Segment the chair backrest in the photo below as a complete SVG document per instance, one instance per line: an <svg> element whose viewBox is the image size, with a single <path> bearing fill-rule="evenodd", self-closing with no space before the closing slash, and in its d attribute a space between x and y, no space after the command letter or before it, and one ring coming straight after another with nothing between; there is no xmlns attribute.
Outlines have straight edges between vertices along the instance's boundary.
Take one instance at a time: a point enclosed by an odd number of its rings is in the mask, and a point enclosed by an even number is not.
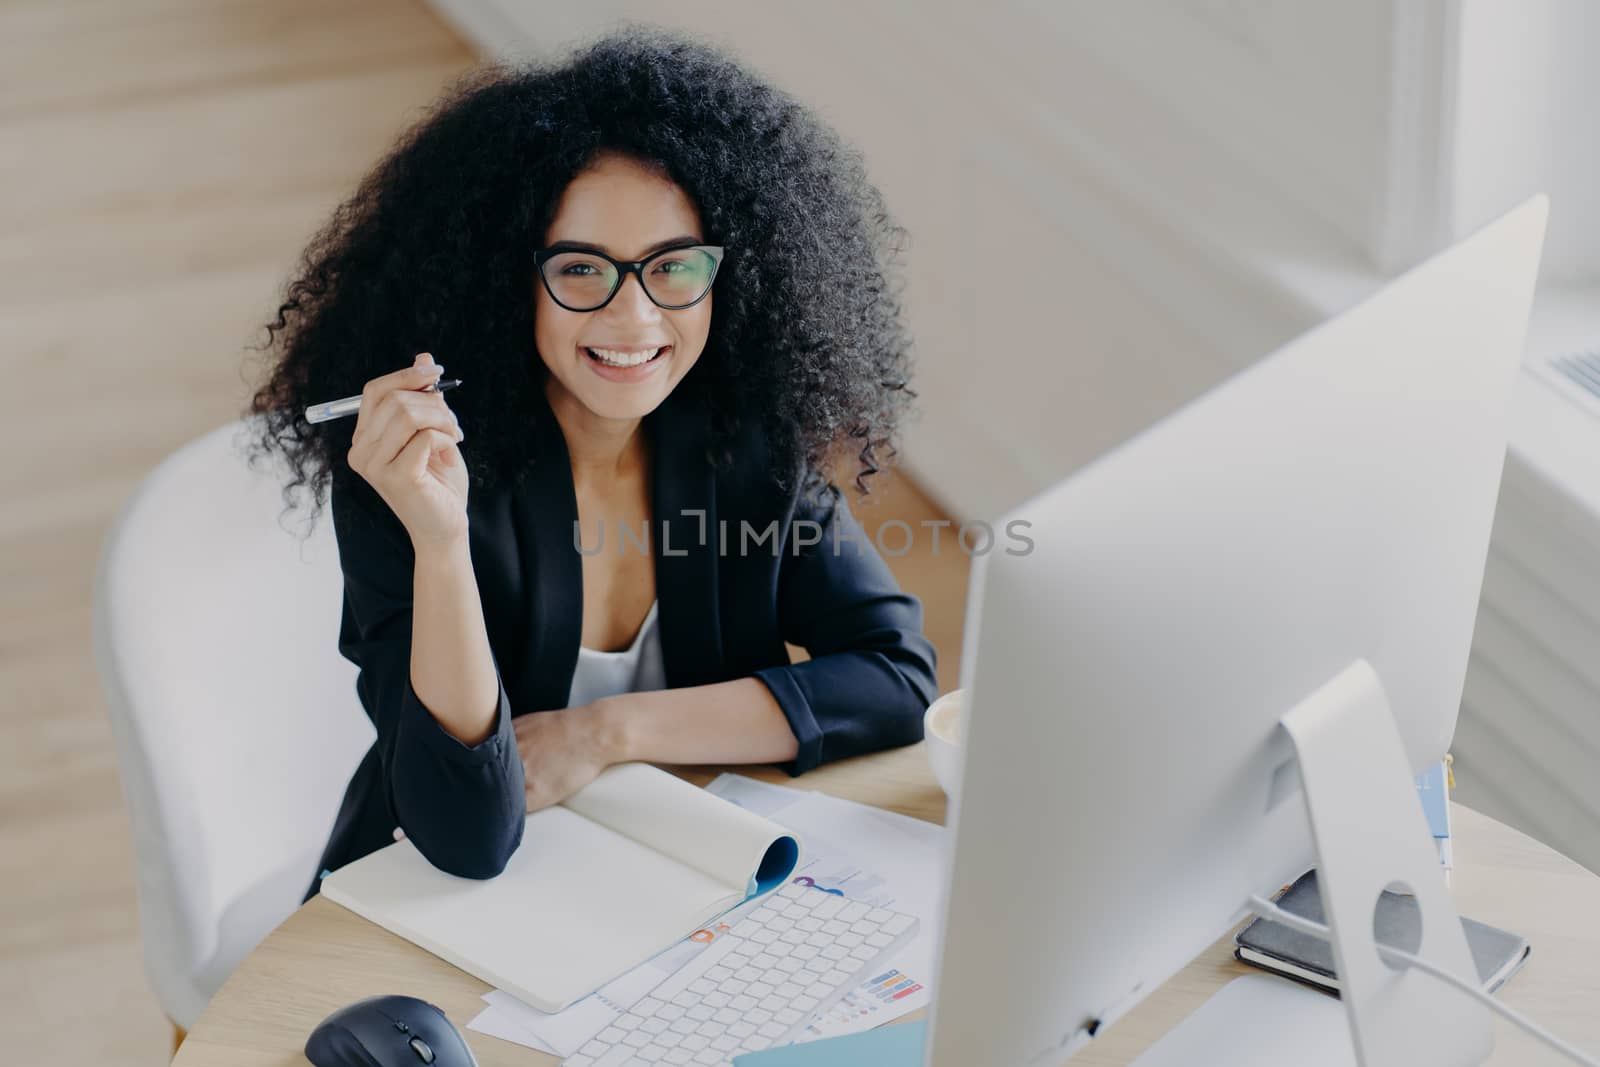
<svg viewBox="0 0 1600 1067"><path fill-rule="evenodd" d="M103 546L96 575L93 612L96 661L112 719L135 845L140 910L147 967L168 1012L181 1023L193 1018L236 961L217 956L246 952L300 903L351 773L374 736L355 691L356 668L337 652L343 586L336 543L326 507L308 541L299 538L304 513L282 514L283 471L249 467L238 444L254 424L249 420L220 427L176 451L147 476L120 512ZM241 935L238 911L248 912Z"/></svg>

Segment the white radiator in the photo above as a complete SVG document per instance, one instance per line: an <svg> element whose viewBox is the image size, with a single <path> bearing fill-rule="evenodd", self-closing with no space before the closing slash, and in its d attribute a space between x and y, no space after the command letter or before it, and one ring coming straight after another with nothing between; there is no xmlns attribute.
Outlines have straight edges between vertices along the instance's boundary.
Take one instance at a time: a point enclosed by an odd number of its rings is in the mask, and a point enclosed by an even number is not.
<svg viewBox="0 0 1600 1067"><path fill-rule="evenodd" d="M1570 364L1558 367L1536 325L1530 336L1530 359L1516 398L1510 449L1497 512L1453 752L1456 758L1457 799L1554 847L1590 869L1600 872L1600 378L1589 393Z"/></svg>

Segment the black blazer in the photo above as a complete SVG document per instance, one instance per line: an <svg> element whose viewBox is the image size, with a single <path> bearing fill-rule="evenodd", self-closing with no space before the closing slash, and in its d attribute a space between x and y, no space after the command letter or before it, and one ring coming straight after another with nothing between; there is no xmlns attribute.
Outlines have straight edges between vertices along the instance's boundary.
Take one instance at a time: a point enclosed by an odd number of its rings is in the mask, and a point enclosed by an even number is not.
<svg viewBox="0 0 1600 1067"><path fill-rule="evenodd" d="M902 590L842 499L833 522L793 490L780 492L767 473L767 454L758 429L745 436L732 469L715 472L705 457L706 421L679 388L644 420L653 448L651 547L657 588L658 621L667 685L676 688L754 676L770 688L799 742L798 757L781 767L793 776L829 761L921 740L923 712L936 694L935 651L922 632L922 604ZM414 553L404 526L372 488L356 476L329 503L345 582L339 651L360 668L356 688L378 735L350 782L318 871L331 871L391 842L397 825L435 866L463 877L488 878L500 872L521 841L525 805L523 772L511 724L513 716L566 707L581 638L581 558L574 541L577 507L566 443L541 391L528 430L540 437L535 466L520 491L471 490L468 503L470 551L500 685L497 725L485 741L469 748L441 728L413 691L409 678ZM791 665L784 642L804 647L812 659ZM607 529L604 551L617 551L617 530ZM756 541L775 522L776 536Z"/></svg>

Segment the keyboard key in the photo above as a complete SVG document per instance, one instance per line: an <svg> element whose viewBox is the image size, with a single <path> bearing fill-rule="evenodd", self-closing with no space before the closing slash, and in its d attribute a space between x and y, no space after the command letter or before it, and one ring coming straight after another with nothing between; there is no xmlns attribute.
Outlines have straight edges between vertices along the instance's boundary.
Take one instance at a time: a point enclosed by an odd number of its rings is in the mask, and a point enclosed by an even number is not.
<svg viewBox="0 0 1600 1067"><path fill-rule="evenodd" d="M868 906L858 901L850 901L839 911L838 916L844 922L853 923L862 918L870 910Z"/></svg>
<svg viewBox="0 0 1600 1067"><path fill-rule="evenodd" d="M826 894L828 900L822 902L813 909L812 914L816 917L825 921L835 917L843 908L845 904L844 898L833 894Z"/></svg>

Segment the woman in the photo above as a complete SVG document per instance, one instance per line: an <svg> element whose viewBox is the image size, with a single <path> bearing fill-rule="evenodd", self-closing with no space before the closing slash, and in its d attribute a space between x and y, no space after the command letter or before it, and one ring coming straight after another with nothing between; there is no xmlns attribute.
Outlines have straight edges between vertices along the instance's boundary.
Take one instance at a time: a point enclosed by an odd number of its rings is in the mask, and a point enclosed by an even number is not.
<svg viewBox="0 0 1600 1067"><path fill-rule="evenodd" d="M594 44L560 67L486 67L461 81L388 155L314 240L268 331L279 356L251 405L267 427L257 450L285 453L296 475L284 492L329 490L345 583L340 652L359 666L358 691L378 738L352 778L320 867L330 871L404 835L437 867L467 878L497 875L520 842L525 813L562 801L614 762L778 763L795 776L825 762L921 739L921 713L935 694L935 652L921 631L921 604L898 587L827 474L843 458L864 493L907 405L907 337L888 275L900 236L854 152L804 109L715 50L656 29L630 29ZM361 390L358 418L309 425L304 407ZM463 385L449 394L428 390L442 362ZM805 646L811 659L791 665L784 642Z"/></svg>

